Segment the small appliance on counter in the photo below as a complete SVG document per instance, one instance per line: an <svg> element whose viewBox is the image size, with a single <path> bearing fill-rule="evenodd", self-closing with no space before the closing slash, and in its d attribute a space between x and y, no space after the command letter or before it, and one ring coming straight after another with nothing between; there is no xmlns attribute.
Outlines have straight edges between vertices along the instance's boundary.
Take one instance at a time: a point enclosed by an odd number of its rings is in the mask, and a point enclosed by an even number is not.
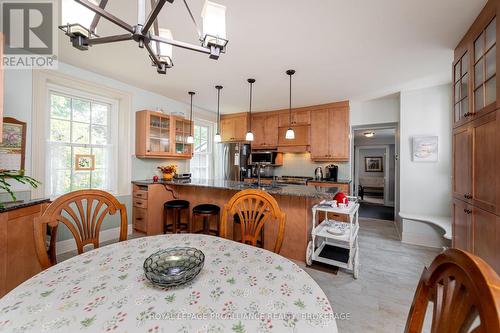
<svg viewBox="0 0 500 333"><path fill-rule="evenodd" d="M178 179L185 180L191 179L191 173L182 173L180 174L174 174L174 179Z"/></svg>
<svg viewBox="0 0 500 333"><path fill-rule="evenodd" d="M330 164L325 167L326 172L325 179L326 180L334 182L337 182L338 180L338 166L336 165Z"/></svg>
<svg viewBox="0 0 500 333"><path fill-rule="evenodd" d="M315 170L315 180L322 180L323 178L323 172L321 167L317 167Z"/></svg>

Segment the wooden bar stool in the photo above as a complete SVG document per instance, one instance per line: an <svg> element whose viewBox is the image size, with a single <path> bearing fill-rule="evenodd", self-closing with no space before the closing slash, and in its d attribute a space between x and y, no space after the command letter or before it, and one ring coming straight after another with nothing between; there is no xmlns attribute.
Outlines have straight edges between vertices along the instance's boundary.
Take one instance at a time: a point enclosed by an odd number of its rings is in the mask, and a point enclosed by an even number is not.
<svg viewBox="0 0 500 333"><path fill-rule="evenodd" d="M164 221L163 219L164 227L164 233L170 232L174 233L183 232L191 232L191 225L189 222L189 208L190 204L189 201L183 200L173 200L165 202L164 207ZM172 223L168 224L168 212L172 210L173 219ZM186 212L186 222L182 222L182 212Z"/></svg>
<svg viewBox="0 0 500 333"><path fill-rule="evenodd" d="M201 204L193 207L192 222L193 225L195 221L195 218L199 217L203 217L203 229L197 231L194 233L200 233L209 234L217 236L219 235L220 225L220 207L216 205L210 204ZM210 217L216 217L217 221L217 230L210 229Z"/></svg>

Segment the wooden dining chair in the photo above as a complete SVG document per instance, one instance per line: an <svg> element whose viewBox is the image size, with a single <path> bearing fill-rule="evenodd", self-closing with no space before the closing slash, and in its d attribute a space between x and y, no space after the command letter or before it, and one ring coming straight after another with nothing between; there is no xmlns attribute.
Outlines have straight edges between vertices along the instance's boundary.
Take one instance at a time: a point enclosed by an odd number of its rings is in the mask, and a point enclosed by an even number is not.
<svg viewBox="0 0 500 333"><path fill-rule="evenodd" d="M123 241L127 239L127 226L128 222L127 217L126 207L121 203L111 194L101 190L78 190L61 196L51 203L40 217L34 219L34 235L37 255L40 263L43 269L47 268L57 263L56 259L55 242L57 232L58 224L63 223L71 232L76 242L78 254L83 253L84 246L92 244L94 248L99 248L99 233L104 219L109 215L114 215L118 210L120 213L120 230L119 241ZM51 232L51 240L48 250L45 242L46 238L46 225Z"/></svg>
<svg viewBox="0 0 500 333"><path fill-rule="evenodd" d="M261 190L248 189L236 193L224 207L222 213L222 218L220 228L220 233L221 237L226 237L227 233L227 221L228 217L233 218L236 214L240 220L242 242L251 245L256 246L261 230L265 224L274 223L278 223L278 231L274 249L274 253L279 253L282 245L284 233L285 221L285 213L279 207L276 200L269 194Z"/></svg>
<svg viewBox="0 0 500 333"><path fill-rule="evenodd" d="M493 269L480 258L466 252L456 249L449 249L436 257L429 268L424 269L414 297L407 321L405 333L421 333L429 301L433 306L433 313L431 325L431 333L463 333L467 332L480 333L500 333L500 279Z"/></svg>

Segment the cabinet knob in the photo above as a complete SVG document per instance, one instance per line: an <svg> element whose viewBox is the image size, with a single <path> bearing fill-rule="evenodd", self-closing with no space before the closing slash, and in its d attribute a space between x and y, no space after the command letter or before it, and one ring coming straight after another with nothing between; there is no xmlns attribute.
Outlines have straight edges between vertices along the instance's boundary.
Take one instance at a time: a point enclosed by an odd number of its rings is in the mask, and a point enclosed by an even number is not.
<svg viewBox="0 0 500 333"><path fill-rule="evenodd" d="M472 211L468 209L464 209L464 212L467 214L471 214L472 212Z"/></svg>
<svg viewBox="0 0 500 333"><path fill-rule="evenodd" d="M474 197L470 194L464 194L464 197L467 199L471 199Z"/></svg>

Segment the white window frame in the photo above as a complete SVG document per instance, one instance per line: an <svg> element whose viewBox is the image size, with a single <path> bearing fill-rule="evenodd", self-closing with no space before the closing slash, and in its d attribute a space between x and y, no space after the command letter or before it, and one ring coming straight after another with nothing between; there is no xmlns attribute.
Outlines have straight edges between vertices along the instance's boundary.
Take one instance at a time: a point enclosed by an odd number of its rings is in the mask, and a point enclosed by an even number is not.
<svg viewBox="0 0 500 333"><path fill-rule="evenodd" d="M117 141L114 157L117 164L116 177L117 181L115 196L125 196L131 194L131 145L130 125L132 114L132 94L93 82L86 81L54 71L44 70L33 71L33 100L32 123L32 158L31 173L34 178L43 181L37 189L31 189L31 195L33 199L46 197L46 191L44 182L46 175L46 150L49 130L49 90L55 86L57 91L61 90L72 91L71 95L97 100L107 100L113 103L117 111L115 119L117 126L111 126L116 132L114 136Z"/></svg>
<svg viewBox="0 0 500 333"><path fill-rule="evenodd" d="M117 147L118 143L118 131L117 126L112 124L118 124L118 107L119 103L117 100L91 94L84 91L81 91L53 84L47 84L47 98L46 127L45 125L46 133L45 147L46 155L46 164L47 162L47 156L49 153L49 146L54 145L58 145L58 143L49 143L50 137L50 114L51 102L50 98L51 94L59 95L76 99L80 98L92 102L107 104L111 106L108 118L109 125L107 127L111 130L110 137L110 141L108 145L112 146L112 161L110 165L111 170L110 174L113 174L111 181L111 187L106 190L115 195L118 195L117 186L117 181L116 176L119 165L118 162L118 151ZM93 146L100 146L93 144L80 144L69 142L70 147L80 147L89 148ZM49 190L49 185L45 189L45 195L52 198L56 197ZM46 183L50 177L50 170L46 170L45 179L44 177ZM74 169L71 167L71 177L74 173ZM69 131L72 132L72 126ZM103 148L107 145L101 145ZM61 145L65 145L63 142Z"/></svg>
<svg viewBox="0 0 500 333"><path fill-rule="evenodd" d="M200 154L207 155L208 171L208 175L207 179L212 179L214 172L214 151L213 147L214 143L212 139L213 135L214 127L214 123L201 119L194 118L194 125L204 126L208 127L207 140L207 152L200 153L196 153L194 147L193 143L193 155ZM190 167L191 170L191 164ZM194 132L193 135L194 137Z"/></svg>

